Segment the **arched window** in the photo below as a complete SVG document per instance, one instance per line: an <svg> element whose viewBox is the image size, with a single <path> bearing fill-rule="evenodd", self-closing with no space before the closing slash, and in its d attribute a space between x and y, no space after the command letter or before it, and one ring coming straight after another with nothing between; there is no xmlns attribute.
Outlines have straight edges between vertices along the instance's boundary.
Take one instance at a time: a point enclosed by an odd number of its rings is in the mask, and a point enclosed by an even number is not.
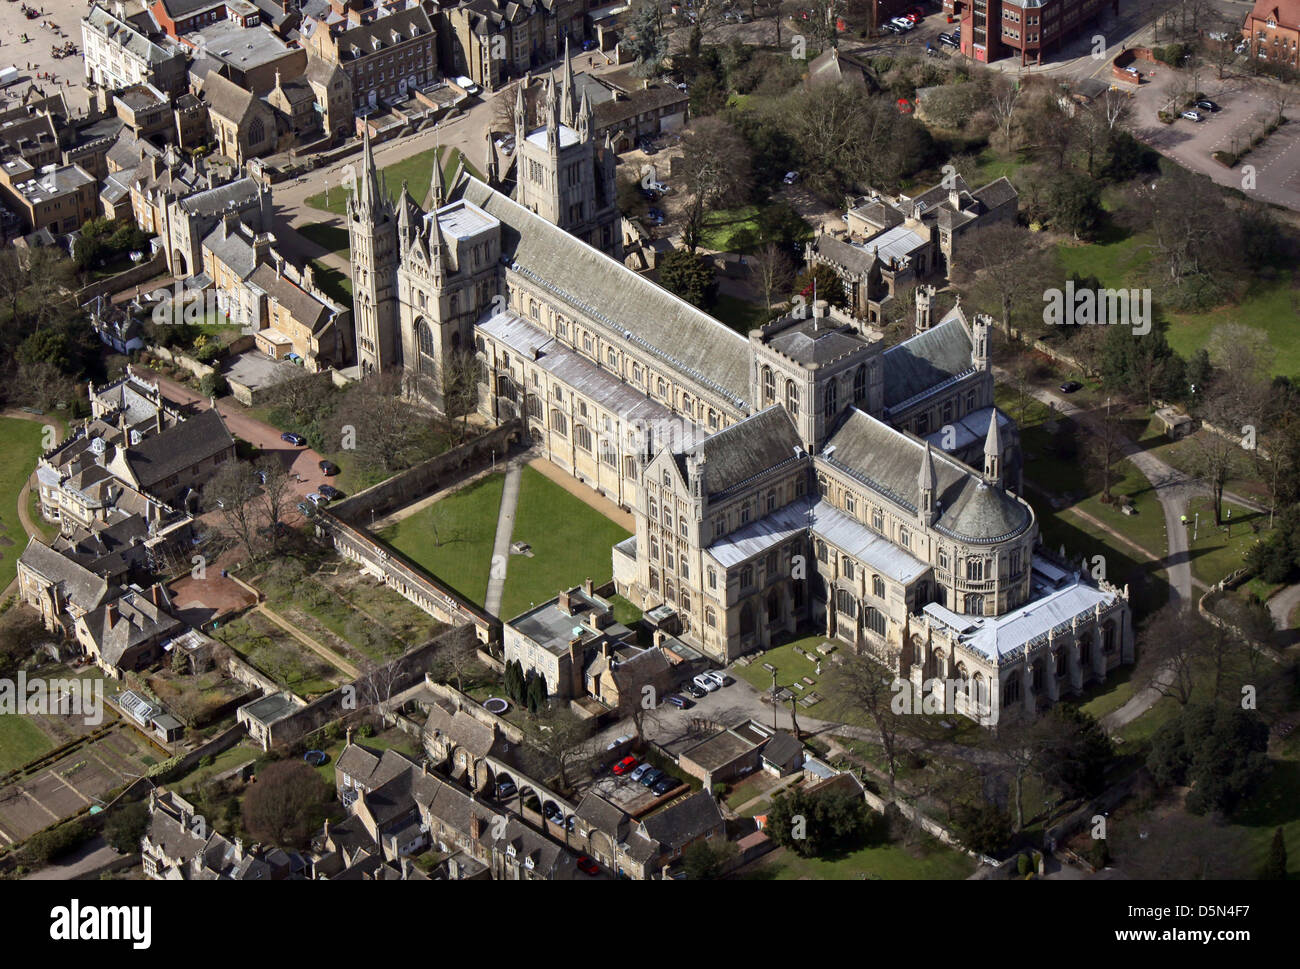
<svg viewBox="0 0 1300 969"><path fill-rule="evenodd" d="M436 372L435 349L434 340L430 324L426 321L420 320L417 324L417 328L419 344L419 372L427 376L433 376Z"/></svg>
<svg viewBox="0 0 1300 969"><path fill-rule="evenodd" d="M704 618L706 626L710 628L716 628L716 614L712 606L707 606L704 613Z"/></svg>
<svg viewBox="0 0 1300 969"><path fill-rule="evenodd" d="M650 558L656 560L659 558L659 545L657 539L653 535L650 539Z"/></svg>
<svg viewBox="0 0 1300 969"><path fill-rule="evenodd" d="M653 569L649 569L649 587L651 592L659 592L659 576L657 571Z"/></svg>
<svg viewBox="0 0 1300 969"><path fill-rule="evenodd" d="M1020 675L1014 671L1003 686L1003 691L1002 704L1006 706L1017 702L1021 696L1021 690Z"/></svg>
<svg viewBox="0 0 1300 969"><path fill-rule="evenodd" d="M250 146L256 146L265 138L265 128L261 118L255 118L249 128L249 142Z"/></svg>
<svg viewBox="0 0 1300 969"><path fill-rule="evenodd" d="M840 613L850 618L855 618L857 614L857 608L856 601L853 596L848 590L842 589L836 590L836 607Z"/></svg>
<svg viewBox="0 0 1300 969"><path fill-rule="evenodd" d="M665 399L667 398L667 386L665 381L663 378L659 378L657 382L657 394L660 398Z"/></svg>
<svg viewBox="0 0 1300 969"><path fill-rule="evenodd" d="M837 381L833 379L827 383L825 390L825 409L824 414L827 419L833 418L837 410L838 404Z"/></svg>
<svg viewBox="0 0 1300 969"><path fill-rule="evenodd" d="M887 624L885 616L881 611L873 607L869 606L865 608L864 617L864 623L868 629L880 636L886 635Z"/></svg>
<svg viewBox="0 0 1300 969"><path fill-rule="evenodd" d="M648 516L652 519L657 519L658 515L658 508L657 503L654 499L650 499L648 506Z"/></svg>
<svg viewBox="0 0 1300 969"><path fill-rule="evenodd" d="M816 555L818 560L823 563L828 563L828 552L826 544L819 540L817 543Z"/></svg>
<svg viewBox="0 0 1300 969"><path fill-rule="evenodd" d="M981 594L970 593L965 596L965 613L968 615L974 615L978 616L984 614L984 596Z"/></svg>
<svg viewBox="0 0 1300 969"><path fill-rule="evenodd" d="M799 395L798 390L793 380L788 380L786 386L786 399L785 404L787 409L792 417L798 417Z"/></svg>
<svg viewBox="0 0 1300 969"><path fill-rule="evenodd" d="M617 355L613 348L607 350L607 360L608 366L612 369L617 369Z"/></svg>
<svg viewBox="0 0 1300 969"><path fill-rule="evenodd" d="M865 365L861 365L855 373L853 383L853 394L855 402L860 402L866 399L867 391L867 370Z"/></svg>
<svg viewBox="0 0 1300 969"><path fill-rule="evenodd" d="M551 413L551 427L560 434L567 436L567 419L565 415L557 409L553 409Z"/></svg>
<svg viewBox="0 0 1300 969"><path fill-rule="evenodd" d="M592 436L589 428L584 425L576 425L574 435L575 442L578 447L588 452L592 451Z"/></svg>
<svg viewBox="0 0 1300 969"><path fill-rule="evenodd" d="M684 589L681 594L680 605L683 612L689 613L691 609L691 601L689 593Z"/></svg>
<svg viewBox="0 0 1300 969"><path fill-rule="evenodd" d="M682 399L682 411L688 416L693 417L693 401L689 394L683 394Z"/></svg>
<svg viewBox="0 0 1300 969"><path fill-rule="evenodd" d="M878 574L872 577L872 592L875 597L883 599L885 596L885 585L883 580Z"/></svg>
<svg viewBox="0 0 1300 969"><path fill-rule="evenodd" d="M772 404L775 400L775 382L773 370L768 366L762 367L762 398L764 405Z"/></svg>

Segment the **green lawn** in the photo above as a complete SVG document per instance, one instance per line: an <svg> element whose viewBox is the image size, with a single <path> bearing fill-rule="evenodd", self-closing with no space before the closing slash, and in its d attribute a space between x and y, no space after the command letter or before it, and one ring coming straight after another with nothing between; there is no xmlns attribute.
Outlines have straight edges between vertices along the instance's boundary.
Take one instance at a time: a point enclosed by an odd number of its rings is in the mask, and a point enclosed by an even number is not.
<svg viewBox="0 0 1300 969"><path fill-rule="evenodd" d="M18 494L34 469L42 451L43 422L12 418L0 418L0 454L4 454L4 461L0 465L0 589L5 588L16 576L16 560L27 544L27 537L18 516ZM64 421L50 417L50 422L62 428Z"/></svg>
<svg viewBox="0 0 1300 969"><path fill-rule="evenodd" d="M779 687L790 687L795 681L804 685L804 690L791 690L797 695L803 695L809 692L819 692L823 700L808 707L798 706L798 712L821 718L825 716L826 706L826 679L832 666L829 657L823 659L821 676L816 673L816 664L795 652L796 647L814 653L817 646L827 641L825 635L808 635L768 650L755 656L754 661L748 665L735 664L731 669L733 673L764 693L770 692L772 685L772 672L764 668L765 663L776 667L776 682ZM803 677L813 678L814 686L802 684ZM839 649L848 648L840 644L836 644Z"/></svg>
<svg viewBox="0 0 1300 969"><path fill-rule="evenodd" d="M1221 528L1214 525L1212 505L1208 497L1191 499L1188 503L1188 519L1194 523L1199 513L1199 525L1195 528L1196 541L1191 541L1192 530L1188 534L1192 573L1195 577L1208 585L1219 581L1229 573L1244 566L1246 553L1257 541L1266 540L1273 532L1267 528L1268 513L1260 513L1225 501L1223 507L1225 516L1231 511L1231 537ZM1252 529L1252 523L1261 526L1257 535ZM1230 519L1225 518L1225 528Z"/></svg>
<svg viewBox="0 0 1300 969"><path fill-rule="evenodd" d="M1300 292L1296 289L1294 271L1286 269L1269 278L1253 280L1240 302L1194 313L1172 312L1157 307L1157 316L1163 315L1170 324L1167 336L1170 345L1186 359L1205 346L1214 327L1228 323L1237 323L1261 330L1268 336L1274 351L1273 374L1292 376L1300 374L1300 342L1296 338L1296 320L1300 312ZM1098 279L1106 287L1137 287L1155 255L1149 233L1127 235L1116 232L1099 242L1091 244L1062 243L1058 248L1058 259L1067 272Z"/></svg>
<svg viewBox="0 0 1300 969"><path fill-rule="evenodd" d="M579 585L588 577L598 586L610 578L612 570L612 546L629 537L630 533L532 468L524 467L512 540L525 542L532 546L533 557L510 556L501 609L502 618L509 618L526 611L531 604L545 601L555 596L561 589Z"/></svg>
<svg viewBox="0 0 1300 969"><path fill-rule="evenodd" d="M316 286L328 297L338 303L346 309L350 309L352 305L352 283L350 278L340 270L330 267L319 261L313 261L312 264Z"/></svg>
<svg viewBox="0 0 1300 969"><path fill-rule="evenodd" d="M327 250L347 257L350 252L350 239L348 229L335 224L320 222L295 227L297 232L306 239Z"/></svg>
<svg viewBox="0 0 1300 969"><path fill-rule="evenodd" d="M31 717L12 715L0 716L0 773L4 773L22 766L26 764L52 749L55 745L47 735L39 728Z"/></svg>
<svg viewBox="0 0 1300 969"><path fill-rule="evenodd" d="M457 592L478 604L484 601L490 574L492 552L505 475L498 473L480 479L380 532L381 539L408 556ZM510 564L511 570L523 557L513 556Z"/></svg>
<svg viewBox="0 0 1300 969"><path fill-rule="evenodd" d="M894 844L868 846L833 859L803 858L783 848L778 848L763 861L757 871L747 876L754 879L795 880L953 880L968 878L976 868L975 860L932 839L926 839L923 843L910 849Z"/></svg>
<svg viewBox="0 0 1300 969"><path fill-rule="evenodd" d="M410 193L417 203L423 205L427 200L429 194L435 154L440 153L445 178L449 183L462 156L458 149L445 146L439 146L390 165L380 170L381 184L385 184L390 198L395 199L399 196L404 180ZM345 214L347 192L337 183L306 199L307 204L314 208L341 216ZM473 176L482 178L476 167L466 159L466 169Z"/></svg>
<svg viewBox="0 0 1300 969"><path fill-rule="evenodd" d="M346 679L339 671L262 616L255 613L247 613L234 620L225 623L214 633L215 637L227 645L250 664L288 690L301 697L327 693Z"/></svg>

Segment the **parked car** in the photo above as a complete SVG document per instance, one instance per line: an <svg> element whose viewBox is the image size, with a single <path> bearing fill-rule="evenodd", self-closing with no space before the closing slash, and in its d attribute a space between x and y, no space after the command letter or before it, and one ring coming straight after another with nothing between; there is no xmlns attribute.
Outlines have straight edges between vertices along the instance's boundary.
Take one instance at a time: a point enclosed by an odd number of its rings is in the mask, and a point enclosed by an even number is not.
<svg viewBox="0 0 1300 969"><path fill-rule="evenodd" d="M657 769L653 769L645 774L640 780L641 785L647 788L652 788L654 784L658 782L664 775L664 771Z"/></svg>
<svg viewBox="0 0 1300 969"><path fill-rule="evenodd" d="M940 45L955 48L960 48L960 37L955 33L940 33L937 38Z"/></svg>
<svg viewBox="0 0 1300 969"><path fill-rule="evenodd" d="M896 102L899 112L905 114L912 114L914 111L914 105L906 98L899 97Z"/></svg>
<svg viewBox="0 0 1300 969"><path fill-rule="evenodd" d="M798 182L800 176L798 172L794 171L788 171L783 178L783 183L787 185L792 185Z"/></svg>
<svg viewBox="0 0 1300 969"><path fill-rule="evenodd" d="M318 506L326 502L325 496L319 492L314 492L307 495L307 500Z"/></svg>
<svg viewBox="0 0 1300 969"><path fill-rule="evenodd" d="M319 463L319 468L322 473L328 476L334 476L338 474L340 470L336 464L327 460L321 460Z"/></svg>
<svg viewBox="0 0 1300 969"><path fill-rule="evenodd" d="M1214 102L1208 99L1200 99L1195 102L1195 107L1202 110L1212 112L1216 112L1220 110L1220 107Z"/></svg>
<svg viewBox="0 0 1300 969"><path fill-rule="evenodd" d="M630 772L630 779L634 781L640 781L645 774L653 768L649 763L643 763Z"/></svg>
<svg viewBox="0 0 1300 969"><path fill-rule="evenodd" d="M917 20L923 19L926 15L924 9L918 5L913 5L904 12L903 16L913 17Z"/></svg>
<svg viewBox="0 0 1300 969"><path fill-rule="evenodd" d="M573 831L576 826L576 816L570 815L564 819L564 826L566 830Z"/></svg>
<svg viewBox="0 0 1300 969"><path fill-rule="evenodd" d="M598 875L600 871L599 866L588 855L579 855L576 861L576 865L579 870L590 876Z"/></svg>
<svg viewBox="0 0 1300 969"><path fill-rule="evenodd" d="M720 688L729 685L732 681L724 672L716 670L707 671L702 675L713 681Z"/></svg>
<svg viewBox="0 0 1300 969"><path fill-rule="evenodd" d="M303 502L298 502L296 507L300 513L307 517L310 517L313 511L313 506L304 500Z"/></svg>
<svg viewBox="0 0 1300 969"><path fill-rule="evenodd" d="M932 57L940 57L944 56L942 50L927 43L925 50L926 55Z"/></svg>
<svg viewBox="0 0 1300 969"><path fill-rule="evenodd" d="M1181 113L1182 118L1195 122L1199 122L1204 120L1204 115L1195 110L1187 110Z"/></svg>
<svg viewBox="0 0 1300 969"><path fill-rule="evenodd" d="M665 213L660 209L656 207L651 207L648 211L648 217L655 225L663 225L666 219Z"/></svg>
<svg viewBox="0 0 1300 969"><path fill-rule="evenodd" d="M693 678L692 682L698 687L711 693L718 690L720 685L706 674L699 674Z"/></svg>
<svg viewBox="0 0 1300 969"><path fill-rule="evenodd" d="M499 783L496 788L496 795L497 799L505 799L514 796L517 792L517 785L511 780L507 779Z"/></svg>
<svg viewBox="0 0 1300 969"><path fill-rule="evenodd" d="M693 705L690 701L677 694L669 694L664 698L666 702L680 709L686 709Z"/></svg>
<svg viewBox="0 0 1300 969"><path fill-rule="evenodd" d="M627 756L614 765L612 772L618 776L622 776L635 768L638 763L637 759L633 756Z"/></svg>
<svg viewBox="0 0 1300 969"><path fill-rule="evenodd" d="M475 96L481 93L481 87L470 78L464 75L453 78L455 84L463 89L468 95Z"/></svg>
<svg viewBox="0 0 1300 969"><path fill-rule="evenodd" d="M582 49L584 51L590 51L596 49L598 45L597 41L593 39L589 39L583 42Z"/></svg>
<svg viewBox="0 0 1300 969"><path fill-rule="evenodd" d="M708 691L700 687L693 682L687 685L683 688L693 697L699 699L707 696Z"/></svg>
<svg viewBox="0 0 1300 969"><path fill-rule="evenodd" d="M563 818L563 811L553 802L547 802L544 807L543 814L546 820L557 821Z"/></svg>
<svg viewBox="0 0 1300 969"><path fill-rule="evenodd" d="M286 432L281 435L281 440L297 447L305 446L307 442L303 436L295 433Z"/></svg>
<svg viewBox="0 0 1300 969"><path fill-rule="evenodd" d="M338 489L328 484L320 485L319 491L325 498L332 501L344 497L344 493Z"/></svg>
<svg viewBox="0 0 1300 969"><path fill-rule="evenodd" d="M897 32L908 32L916 27L916 23L913 21L901 16L890 19L889 24L896 28Z"/></svg>
<svg viewBox="0 0 1300 969"><path fill-rule="evenodd" d="M624 744L629 742L631 738L625 735L617 738L608 745L606 750L614 750Z"/></svg>
<svg viewBox="0 0 1300 969"><path fill-rule="evenodd" d="M677 787L680 783L677 778L670 774L666 774L653 785L652 790L655 795L662 795Z"/></svg>
<svg viewBox="0 0 1300 969"><path fill-rule="evenodd" d="M1068 380L1060 386L1060 392L1067 394L1073 393L1083 388L1083 384L1074 380Z"/></svg>

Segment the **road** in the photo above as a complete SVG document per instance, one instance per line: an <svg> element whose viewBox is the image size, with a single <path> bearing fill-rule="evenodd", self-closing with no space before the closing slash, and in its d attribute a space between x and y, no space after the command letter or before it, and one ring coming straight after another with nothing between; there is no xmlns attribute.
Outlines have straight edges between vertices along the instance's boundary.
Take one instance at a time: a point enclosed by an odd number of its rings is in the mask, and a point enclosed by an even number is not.
<svg viewBox="0 0 1300 969"><path fill-rule="evenodd" d="M116 850L104 843L101 837L97 836L79 848L64 860L49 865L24 877L23 880L56 880L65 881L72 880L101 868L123 858Z"/></svg>

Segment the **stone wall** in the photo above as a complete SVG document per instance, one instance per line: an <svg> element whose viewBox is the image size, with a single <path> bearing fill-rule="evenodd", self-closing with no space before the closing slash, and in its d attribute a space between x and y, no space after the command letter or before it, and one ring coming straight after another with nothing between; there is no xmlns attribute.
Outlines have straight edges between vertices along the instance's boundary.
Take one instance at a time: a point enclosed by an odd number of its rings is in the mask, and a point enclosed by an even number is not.
<svg viewBox="0 0 1300 969"><path fill-rule="evenodd" d="M115 294L162 275L167 271L166 252L161 249L148 260L113 276L92 283L78 291L77 298L79 306L99 296Z"/></svg>
<svg viewBox="0 0 1300 969"><path fill-rule="evenodd" d="M407 505L472 474L496 460L502 461L512 445L522 439L523 425L518 419L509 421L477 438L421 463L332 506L332 513L343 520L354 523L368 522L372 514L377 517Z"/></svg>

